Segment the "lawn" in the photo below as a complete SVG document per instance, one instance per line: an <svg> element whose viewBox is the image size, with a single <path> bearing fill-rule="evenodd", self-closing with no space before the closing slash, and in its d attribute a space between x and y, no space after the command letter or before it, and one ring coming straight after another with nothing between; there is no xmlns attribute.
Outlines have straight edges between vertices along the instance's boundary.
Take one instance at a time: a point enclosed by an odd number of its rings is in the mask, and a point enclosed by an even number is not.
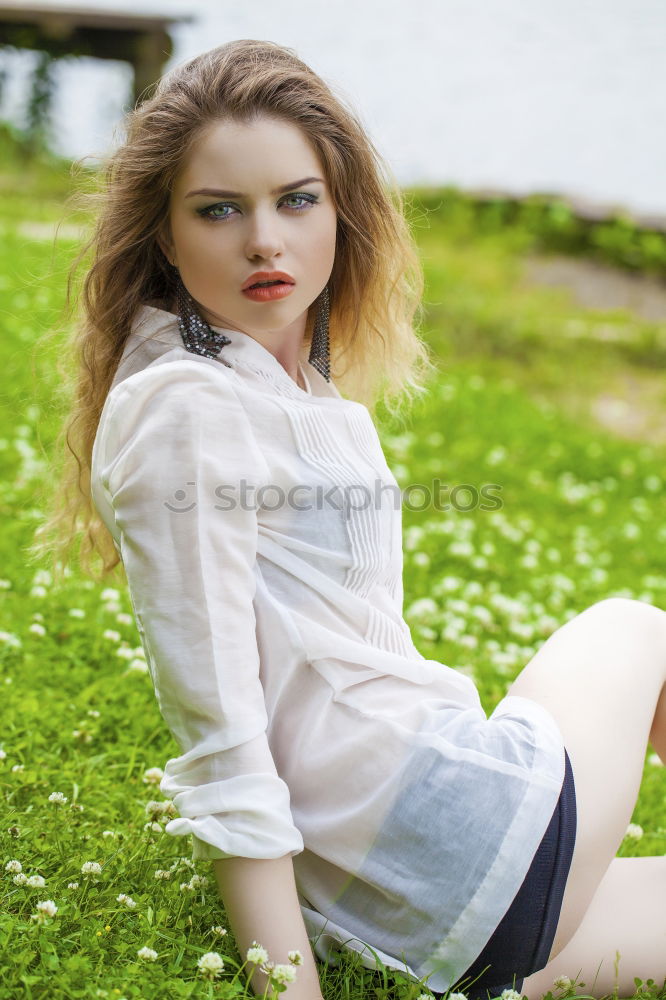
<svg viewBox="0 0 666 1000"><path fill-rule="evenodd" d="M34 345L59 319L68 262L77 245L70 224L53 243L52 224L62 218L67 177L13 172L6 167L0 179L0 360L3 376L0 392L0 510L3 516L0 631L2 844L0 928L0 998L172 998L246 995L233 978L242 961L231 938L210 867L189 861L189 843L163 833L170 805L157 805L162 765L179 751L159 716L126 589L117 583L98 583L72 570L62 587L55 587L48 571L27 565L25 550L41 517L39 498L49 482L45 461L61 416L57 368L60 334ZM427 316L423 331L439 362L439 374L404 426L382 411L377 418L388 461L404 491L405 615L421 653L473 676L488 714L545 638L571 617L602 597L623 595L666 607L666 442L655 435L599 425L593 402L631 377L645 387L657 426L665 411L654 325L623 311L586 311L564 291L524 282L525 232L477 233L418 212L414 222L425 265ZM648 751L640 795L620 856L666 854L666 768ZM320 967L324 995L328 998L414 1000L428 989L388 972L368 972L349 956L336 968ZM225 970L215 979L210 965L209 952L222 956ZM58 907L54 916L38 904L48 899Z"/></svg>

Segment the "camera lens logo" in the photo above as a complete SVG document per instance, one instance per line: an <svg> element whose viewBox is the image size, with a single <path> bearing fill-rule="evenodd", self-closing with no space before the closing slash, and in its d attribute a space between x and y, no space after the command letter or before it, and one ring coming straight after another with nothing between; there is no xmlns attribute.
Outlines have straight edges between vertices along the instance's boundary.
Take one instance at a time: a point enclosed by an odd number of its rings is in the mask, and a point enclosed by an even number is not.
<svg viewBox="0 0 666 1000"><path fill-rule="evenodd" d="M196 500L192 502L187 506L182 506L183 502L187 500L187 491L182 489L177 489L174 494L174 500L181 506L172 506L168 501L164 501L164 504L170 511L178 513L191 511L196 505ZM197 482L189 481L185 484L188 486L195 486Z"/></svg>

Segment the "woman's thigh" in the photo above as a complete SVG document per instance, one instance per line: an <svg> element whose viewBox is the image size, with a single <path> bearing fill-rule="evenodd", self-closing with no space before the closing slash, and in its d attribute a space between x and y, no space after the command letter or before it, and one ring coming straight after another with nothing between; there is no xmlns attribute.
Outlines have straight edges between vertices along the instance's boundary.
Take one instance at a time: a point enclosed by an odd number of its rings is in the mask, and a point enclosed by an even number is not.
<svg viewBox="0 0 666 1000"><path fill-rule="evenodd" d="M572 764L576 793L577 823L576 843L550 959L561 951L574 934L622 840L633 813L640 786L649 738L660 696L666 683L666 612L649 604L624 598L609 598L591 606L554 632L509 687L507 694L531 698L545 706L557 721Z"/></svg>

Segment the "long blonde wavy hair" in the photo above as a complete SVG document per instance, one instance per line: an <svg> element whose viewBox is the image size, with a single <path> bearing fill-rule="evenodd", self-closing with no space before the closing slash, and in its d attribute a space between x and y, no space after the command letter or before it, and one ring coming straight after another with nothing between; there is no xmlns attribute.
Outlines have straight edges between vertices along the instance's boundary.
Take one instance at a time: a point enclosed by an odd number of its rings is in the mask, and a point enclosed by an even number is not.
<svg viewBox="0 0 666 1000"><path fill-rule="evenodd" d="M43 499L47 514L27 552L33 562L49 554L54 578L65 576L75 542L80 539L79 566L88 575L101 582L121 563L113 540L90 498L90 474L92 450L100 415L138 309L146 302L172 302L174 279L157 241L168 217L171 188L196 140L212 122L228 119L246 123L267 114L298 126L318 153L337 213L336 256L329 281L331 374L342 394L365 403L373 414L379 399L396 413L426 391L425 381L436 368L414 325L422 319L423 274L419 254L405 214L406 198L354 113L338 95L290 49L266 40L234 40L204 53L168 72L159 80L153 94L125 115L125 139L107 158L94 191L74 193L74 201L93 209L93 231L70 267L66 308L76 313L60 353L59 367L69 409L56 442L54 465ZM81 262L87 265L76 303L71 294ZM315 310L309 308L304 342L311 343ZM96 572L93 557L102 557L101 572Z"/></svg>

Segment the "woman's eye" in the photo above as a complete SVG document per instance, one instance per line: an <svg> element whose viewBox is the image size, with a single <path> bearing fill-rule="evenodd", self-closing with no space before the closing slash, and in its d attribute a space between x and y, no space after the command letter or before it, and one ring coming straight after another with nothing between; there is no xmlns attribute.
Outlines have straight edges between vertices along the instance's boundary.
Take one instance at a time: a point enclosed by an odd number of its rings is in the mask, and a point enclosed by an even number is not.
<svg viewBox="0 0 666 1000"><path fill-rule="evenodd" d="M318 196L310 194L300 193L286 196L281 203L286 205L290 210L300 212L318 201ZM233 210L235 206L225 203L219 203L197 211L202 218L210 220L217 220L230 218L232 211L224 212L225 209ZM292 201L300 201L301 203L297 205L289 205L285 203Z"/></svg>
<svg viewBox="0 0 666 1000"><path fill-rule="evenodd" d="M285 201L296 199L302 199L308 204L315 204L318 200L317 196L313 195L303 194L295 194L293 195L288 195ZM297 208L300 210L306 206L302 204Z"/></svg>
<svg viewBox="0 0 666 1000"><path fill-rule="evenodd" d="M215 205L203 210L199 213L203 216L207 218L226 218L226 215L215 214L223 209L232 207L227 205Z"/></svg>

